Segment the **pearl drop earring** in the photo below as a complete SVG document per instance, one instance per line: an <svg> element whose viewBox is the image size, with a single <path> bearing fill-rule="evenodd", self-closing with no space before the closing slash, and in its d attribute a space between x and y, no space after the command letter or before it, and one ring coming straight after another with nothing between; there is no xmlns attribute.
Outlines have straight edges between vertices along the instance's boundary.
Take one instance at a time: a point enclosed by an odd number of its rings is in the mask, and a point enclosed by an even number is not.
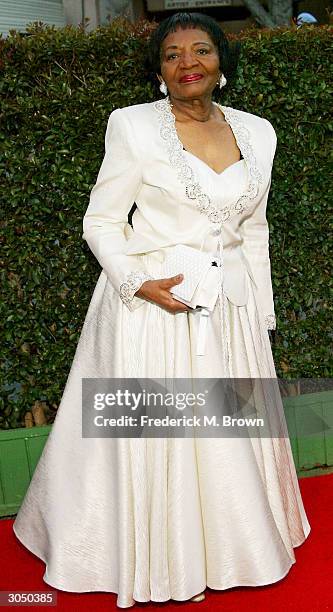
<svg viewBox="0 0 333 612"><path fill-rule="evenodd" d="M168 90L166 84L164 80L163 79L159 87L160 91L166 96L168 92Z"/></svg>
<svg viewBox="0 0 333 612"><path fill-rule="evenodd" d="M217 81L218 86L219 84L220 89L224 86L226 85L227 81L227 80L223 73L222 73L220 77L219 81Z"/></svg>

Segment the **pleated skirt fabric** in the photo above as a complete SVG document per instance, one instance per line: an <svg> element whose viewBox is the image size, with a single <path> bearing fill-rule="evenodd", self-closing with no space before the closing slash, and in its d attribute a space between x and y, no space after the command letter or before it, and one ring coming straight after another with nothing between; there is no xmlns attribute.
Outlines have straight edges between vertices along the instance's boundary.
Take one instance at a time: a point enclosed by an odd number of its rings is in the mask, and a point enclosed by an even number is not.
<svg viewBox="0 0 333 612"><path fill-rule="evenodd" d="M197 313L180 313L173 315L149 301L133 312L127 310L102 270L94 290L55 421L14 524L14 531L19 540L46 564L44 581L57 589L74 592L103 591L117 593L117 607L130 607L133 599L139 602L176 600L183 601L204 590L206 586L220 590L238 586L258 586L276 582L286 575L295 561L294 548L302 544L311 531L303 505L288 437L242 438L82 438L82 378L213 378L225 378L221 347L221 336L218 304L208 321L206 355L195 355L199 319ZM249 276L249 300L246 306L236 306L227 300L234 378L275 378L276 374L268 333L257 305L254 287ZM141 256L149 272L160 278L161 264L147 253ZM279 418L284 419L281 399L277 409Z"/></svg>

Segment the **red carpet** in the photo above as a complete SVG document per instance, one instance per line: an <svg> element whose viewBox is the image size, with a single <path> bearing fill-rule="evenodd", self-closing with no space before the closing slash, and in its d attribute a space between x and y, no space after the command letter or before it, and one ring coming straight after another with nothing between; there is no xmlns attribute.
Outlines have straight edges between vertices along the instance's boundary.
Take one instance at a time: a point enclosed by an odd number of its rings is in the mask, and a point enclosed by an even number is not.
<svg viewBox="0 0 333 612"><path fill-rule="evenodd" d="M127 610L149 609L172 610L178 609L205 612L212 610L227 612L284 612L293 610L299 612L322 612L333 609L333 540L332 536L333 474L300 479L300 485L306 511L312 530L306 541L299 547L295 548L296 561L285 578L274 584L260 587L238 587L223 591L206 590L206 601L198 603L181 602L149 603L139 603ZM54 589L46 584L42 578L45 567L44 563L22 546L12 531L13 520L7 519L0 522L1 559L0 590L27 591L50 591ZM89 593L77 594L56 590L58 602L57 610L72 612L76 609L101 612L119 610L116 606L116 595L112 593Z"/></svg>

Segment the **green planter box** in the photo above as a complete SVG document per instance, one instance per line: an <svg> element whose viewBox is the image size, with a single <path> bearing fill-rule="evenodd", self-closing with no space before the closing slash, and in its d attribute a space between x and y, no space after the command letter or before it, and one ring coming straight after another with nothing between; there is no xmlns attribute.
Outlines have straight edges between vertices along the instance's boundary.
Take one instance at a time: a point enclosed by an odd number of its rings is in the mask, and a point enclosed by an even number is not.
<svg viewBox="0 0 333 612"><path fill-rule="evenodd" d="M20 428L9 430L0 430L0 516L15 515L20 507L21 503L29 484L38 461L43 449L52 425L46 425L44 426L29 428Z"/></svg>
<svg viewBox="0 0 333 612"><path fill-rule="evenodd" d="M333 391L324 391L326 392L313 393L283 398L283 403L296 469L300 475L304 475L307 470L318 468L327 468L333 466Z"/></svg>
<svg viewBox="0 0 333 612"><path fill-rule="evenodd" d="M283 398L283 402L293 455L298 476L302 476L321 473L333 464L333 391L323 392ZM0 431L0 516L9 516L17 513L45 444L52 425L47 426Z"/></svg>

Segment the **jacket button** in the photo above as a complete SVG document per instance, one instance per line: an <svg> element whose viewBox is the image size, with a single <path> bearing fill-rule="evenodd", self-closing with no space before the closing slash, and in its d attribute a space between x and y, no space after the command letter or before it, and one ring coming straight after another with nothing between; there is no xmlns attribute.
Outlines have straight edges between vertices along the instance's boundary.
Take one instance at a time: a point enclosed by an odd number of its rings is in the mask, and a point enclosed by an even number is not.
<svg viewBox="0 0 333 612"><path fill-rule="evenodd" d="M215 236L219 236L221 233L221 228L219 227L213 226L210 233L211 233L211 235Z"/></svg>

